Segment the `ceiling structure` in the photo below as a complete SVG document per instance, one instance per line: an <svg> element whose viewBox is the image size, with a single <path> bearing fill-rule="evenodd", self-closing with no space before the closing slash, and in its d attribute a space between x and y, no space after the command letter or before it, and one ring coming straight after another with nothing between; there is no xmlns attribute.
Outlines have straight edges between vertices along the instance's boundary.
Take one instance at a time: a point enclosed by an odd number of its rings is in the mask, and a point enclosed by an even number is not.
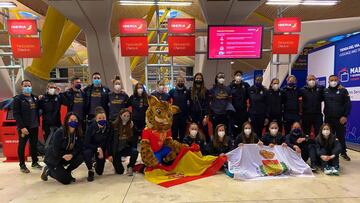
<svg viewBox="0 0 360 203"><path fill-rule="evenodd" d="M194 17L198 28L206 28L209 21L212 24L217 24L221 23L226 24L260 24L266 27L271 27L273 23L273 19L276 18L277 10L277 6L267 5L262 1L260 6L256 8L249 16L242 16L242 15L235 6L240 3L244 5L250 4L253 1L237 0L193 0L194 4L189 7L176 7L172 8L181 12L186 16L190 16ZM290 6L283 12L283 16L295 16L299 17L304 21L352 17L360 16L360 0L342 0L341 3L334 6ZM150 6L121 6L115 3L111 25L111 35L114 37L118 35L118 19L136 17L145 17L149 10ZM271 56L270 52L263 52L261 59L251 59L233 60L232 70L243 70L244 72L256 69L264 69L268 65ZM48 5L41 0L19 0L13 2L20 2L40 15L45 16ZM203 12L201 2L198 1L206 1L207 5L207 10L215 13L211 18L207 19ZM270 31L264 31L263 48L270 48ZM182 57L175 62L180 63L189 63L194 58ZM85 36L81 33L76 40L81 44L86 46ZM225 16L227 20L224 22L217 22L214 16L223 17ZM142 70L140 65L136 72L135 70L135 77L140 77ZM241 22L235 22L231 19L239 19L240 17L246 19ZM199 33L196 35L204 35L207 33ZM137 71L140 75L136 75Z"/></svg>

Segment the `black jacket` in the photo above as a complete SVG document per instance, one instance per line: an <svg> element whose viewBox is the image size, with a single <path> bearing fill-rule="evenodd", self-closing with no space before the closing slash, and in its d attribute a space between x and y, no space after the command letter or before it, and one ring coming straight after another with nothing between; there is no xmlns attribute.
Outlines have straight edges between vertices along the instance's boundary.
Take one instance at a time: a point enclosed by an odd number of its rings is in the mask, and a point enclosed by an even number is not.
<svg viewBox="0 0 360 203"><path fill-rule="evenodd" d="M80 92L77 92L72 89L70 89L64 92L65 93L60 93L61 101L63 105L67 106L67 110L68 112L72 112L73 110L75 94L78 93L80 93L81 94L84 101L83 105L84 107L84 113L86 110L86 99L87 99L85 94L81 89Z"/></svg>
<svg viewBox="0 0 360 203"><path fill-rule="evenodd" d="M267 89L263 86L260 87L260 88L254 85L255 86L250 87L248 91L249 97L249 104L250 102L249 113L251 115L266 115L267 107L266 101L267 93Z"/></svg>
<svg viewBox="0 0 360 203"><path fill-rule="evenodd" d="M189 95L189 90L184 87L185 88L181 88L175 87L169 91L169 99L172 99L172 104L179 107L181 111L180 112L180 113L176 115L180 115L186 117L188 116L189 101L190 97L189 99L190 93Z"/></svg>
<svg viewBox="0 0 360 203"><path fill-rule="evenodd" d="M118 116L119 111L123 108L126 108L126 103L129 98L129 96L124 92L117 93L113 92L112 92L110 93L109 94L109 116L110 120L115 120Z"/></svg>
<svg viewBox="0 0 360 203"><path fill-rule="evenodd" d="M26 97L24 94L20 94L20 95L15 96L13 102L13 114L14 118L16 121L17 127L18 129L27 128L31 125L32 122L30 105L28 101L27 102ZM38 107L38 99L33 95L31 95L32 98L36 106L37 109ZM38 124L39 122L39 113L37 110L37 114Z"/></svg>
<svg viewBox="0 0 360 203"><path fill-rule="evenodd" d="M200 152L201 150L202 154L205 154L206 152L206 148L204 140L202 140L198 137L200 136L198 134L195 139L191 138L191 136L187 135L186 135L183 140L183 143L189 145L191 147L192 144L196 144L199 145L200 149Z"/></svg>
<svg viewBox="0 0 360 203"><path fill-rule="evenodd" d="M299 115L299 110L300 112L299 105L300 92L299 89L296 87L288 87L288 86L282 89L282 98L283 108L284 118L297 118Z"/></svg>
<svg viewBox="0 0 360 203"><path fill-rule="evenodd" d="M254 136L254 140L253 142L249 139L246 138L244 133L242 133L238 136L236 138L234 141L234 148L237 148L240 143L247 144L257 144L259 140L258 136L253 132L251 133L253 133L252 136Z"/></svg>
<svg viewBox="0 0 360 203"><path fill-rule="evenodd" d="M300 89L300 95L302 98L302 113L306 115L321 115L322 113L321 104L323 100L323 93L324 87L322 86L317 86L313 88L307 87L309 86L304 86L304 87Z"/></svg>
<svg viewBox="0 0 360 203"><path fill-rule="evenodd" d="M338 156L341 152L341 145L339 141L337 140L335 135L331 134L328 138L331 144L325 145L326 144L321 144L320 138L318 135L315 139L317 155L319 156L326 155L333 155Z"/></svg>
<svg viewBox="0 0 360 203"><path fill-rule="evenodd" d="M110 91L109 88L105 87L106 86L101 86L101 92L100 90L101 96L101 105L104 109L106 113L106 115L109 115L109 109L108 107L109 99L108 95ZM86 115L89 115L91 106L91 95L93 91L94 87L93 83L92 85L87 86L84 90L85 95L86 97L85 102L86 100L85 107L86 105L85 109Z"/></svg>
<svg viewBox="0 0 360 203"><path fill-rule="evenodd" d="M270 89L266 97L267 110L266 113L267 118L271 118L278 117L282 115L282 107L283 109L282 100L282 92L280 91L275 91L272 89Z"/></svg>
<svg viewBox="0 0 360 203"><path fill-rule="evenodd" d="M289 131L291 132L286 136L286 143L290 148L294 149L294 145L296 145L300 147L302 150L308 144L314 143L312 142L314 141L309 138L306 137L308 136L303 133L297 134L296 135L293 131ZM301 143L297 143L297 139L300 138L307 138L307 140L306 140Z"/></svg>
<svg viewBox="0 0 360 203"><path fill-rule="evenodd" d="M262 143L267 146L271 144L278 145L280 145L284 143L285 141L285 136L282 136L279 132L276 136L272 136L270 133L266 133L261 139Z"/></svg>
<svg viewBox="0 0 360 203"><path fill-rule="evenodd" d="M247 100L249 99L248 90L250 87L248 83L246 82L241 81L240 84L236 84L235 81L232 81L229 86L229 87L231 90L232 99L232 103L236 111L236 113L238 113L242 114L247 113Z"/></svg>
<svg viewBox="0 0 360 203"><path fill-rule="evenodd" d="M122 150L126 150L134 146L136 146L137 141L137 137L133 135L133 130L130 131L131 134L128 139L119 139L119 133L120 131L121 133L123 125L121 128L113 128L113 133L112 137L109 141L108 148L108 152L109 156L116 156L117 152L122 149Z"/></svg>
<svg viewBox="0 0 360 203"><path fill-rule="evenodd" d="M62 156L66 154L72 154L74 158L82 153L83 142L82 137L77 137L76 135L74 139L69 140L69 137L65 137L64 134L63 128L58 128L56 132L54 134L51 140L48 148L46 152L44 161L47 165L55 167L56 166L63 160ZM70 148L69 141L74 145L73 148Z"/></svg>
<svg viewBox="0 0 360 203"><path fill-rule="evenodd" d="M334 88L328 87L330 88L325 88L323 98L324 96L324 105L325 103L324 111L325 117L330 118L339 118L343 116L348 117L351 111L351 102L350 97L348 92L345 88L341 88L338 86Z"/></svg>
<svg viewBox="0 0 360 203"><path fill-rule="evenodd" d="M148 107L148 102L147 98L143 99L142 97L131 95L129 99L128 99L126 103L127 107L132 107L132 120L145 122L145 117L146 111Z"/></svg>
<svg viewBox="0 0 360 203"><path fill-rule="evenodd" d="M112 139L113 135L113 129L112 127L108 122L104 128L105 129L100 129L98 126L97 122L94 120L88 127L86 131L84 142L84 149L89 149L96 153L97 149L97 148L101 147L104 152L109 148L108 145L111 142L108 140Z"/></svg>
<svg viewBox="0 0 360 203"><path fill-rule="evenodd" d="M231 141L229 138L227 145L224 145L216 147L214 146L213 141L211 141L207 144L206 149L206 153L207 155L218 156L222 153L226 153L230 151L232 148Z"/></svg>
<svg viewBox="0 0 360 203"><path fill-rule="evenodd" d="M42 114L42 121L44 127L44 125L60 127L61 125L60 111L61 109L61 99L59 95L54 95L44 94L43 98L40 99L38 104Z"/></svg>
<svg viewBox="0 0 360 203"><path fill-rule="evenodd" d="M191 98L192 87L189 90L190 97L189 95L190 103L190 116L193 120L195 118L202 119L205 117L203 116L209 115L209 90L206 90L205 93L205 97L201 98L199 93L195 94L194 99Z"/></svg>

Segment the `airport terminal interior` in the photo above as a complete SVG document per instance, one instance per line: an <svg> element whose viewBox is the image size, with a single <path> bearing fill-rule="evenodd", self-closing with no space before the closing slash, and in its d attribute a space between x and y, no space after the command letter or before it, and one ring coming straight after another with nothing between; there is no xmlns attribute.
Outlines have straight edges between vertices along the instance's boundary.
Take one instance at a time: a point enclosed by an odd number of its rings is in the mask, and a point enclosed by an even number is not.
<svg viewBox="0 0 360 203"><path fill-rule="evenodd" d="M150 202L274 202L291 203L303 202L360 203L360 25L360 0L0 0L0 202Z"/></svg>

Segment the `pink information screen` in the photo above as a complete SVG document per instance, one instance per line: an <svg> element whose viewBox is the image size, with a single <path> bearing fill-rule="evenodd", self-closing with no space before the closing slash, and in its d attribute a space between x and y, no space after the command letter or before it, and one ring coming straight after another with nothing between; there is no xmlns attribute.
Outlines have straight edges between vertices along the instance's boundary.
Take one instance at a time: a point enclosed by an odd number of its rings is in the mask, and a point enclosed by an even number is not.
<svg viewBox="0 0 360 203"><path fill-rule="evenodd" d="M209 26L208 33L208 59L234 59L257 58L261 58L262 40L263 26Z"/></svg>

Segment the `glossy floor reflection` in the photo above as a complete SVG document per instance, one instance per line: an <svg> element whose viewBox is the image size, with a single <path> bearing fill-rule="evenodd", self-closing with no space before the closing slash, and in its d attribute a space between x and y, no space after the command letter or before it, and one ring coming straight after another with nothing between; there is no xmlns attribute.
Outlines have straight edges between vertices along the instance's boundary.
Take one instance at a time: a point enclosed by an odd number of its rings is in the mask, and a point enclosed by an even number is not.
<svg viewBox="0 0 360 203"><path fill-rule="evenodd" d="M64 186L50 178L48 182L42 182L40 179L40 171L33 171L29 174L20 174L17 163L0 163L0 202L59 202L63 203L98 202L150 202L236 202L282 202L286 203L297 202L342 202L351 203L360 202L360 152L349 151L349 155L353 158L351 162L346 162L341 160L342 171L340 177L327 176L322 173L316 174L315 178L292 178L276 180L256 181L235 181L229 178L222 172L215 176L191 182L170 188L164 188L145 181L142 174L137 174L133 177L129 177L125 175L113 175L112 165L107 163L104 175L100 177L96 176L94 182L90 183L86 182L87 171L84 164L76 171L74 175L78 180L75 184Z"/></svg>

